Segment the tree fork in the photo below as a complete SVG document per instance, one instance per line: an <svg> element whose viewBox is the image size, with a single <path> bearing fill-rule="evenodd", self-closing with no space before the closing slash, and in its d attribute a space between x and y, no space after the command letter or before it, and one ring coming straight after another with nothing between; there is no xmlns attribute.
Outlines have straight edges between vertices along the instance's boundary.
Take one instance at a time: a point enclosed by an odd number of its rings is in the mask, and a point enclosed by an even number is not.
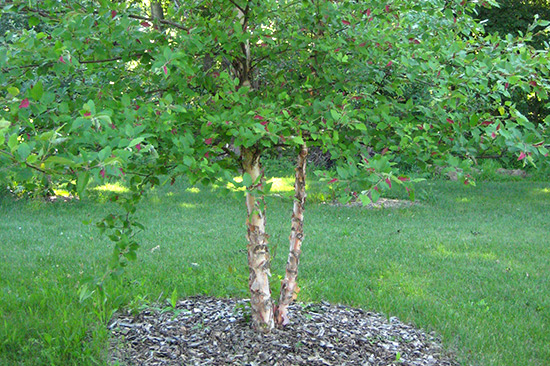
<svg viewBox="0 0 550 366"><path fill-rule="evenodd" d="M303 144L298 155L295 177L295 195L292 218L291 233L289 238L290 246L286 269L285 277L281 283L281 290L278 305L275 311L275 320L278 325L285 325L289 323L288 314L288 307L295 298L299 290L296 281L301 250L301 246L304 239L303 228L305 201L307 195L305 190L306 180L306 170L308 150L307 146Z"/></svg>
<svg viewBox="0 0 550 366"><path fill-rule="evenodd" d="M265 211L265 203L262 196L258 197L255 191L262 188L265 182L265 177L260 161L260 153L256 149L243 148L241 152L243 172L249 174L252 180L252 184L247 189L246 196L247 218L246 222L248 243L247 248L248 257L249 275L250 302L253 328L262 332L270 332L274 327L273 305L271 297L271 292L269 284L270 270L270 257L268 249L268 236L265 231L266 222Z"/></svg>

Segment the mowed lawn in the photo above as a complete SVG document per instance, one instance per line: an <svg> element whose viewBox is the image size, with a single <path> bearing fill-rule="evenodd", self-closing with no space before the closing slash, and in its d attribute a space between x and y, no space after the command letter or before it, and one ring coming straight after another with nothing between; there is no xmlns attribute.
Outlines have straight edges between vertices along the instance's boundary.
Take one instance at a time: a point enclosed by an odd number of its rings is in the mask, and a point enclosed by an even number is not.
<svg viewBox="0 0 550 366"><path fill-rule="evenodd" d="M438 181L419 185L417 192L421 204L409 208L368 210L360 208L336 207L312 201L306 208L305 239L299 277L299 301L314 302L323 300L356 306L393 316L440 335L443 342L466 365L517 366L544 366L550 363L550 182L479 182L477 187L469 188L455 182ZM139 235L141 246L136 263L131 264L122 280L107 284L109 300L104 304L95 297L79 304L78 289L83 278L101 274L111 251L111 243L92 226L83 225L82 220L97 220L114 208L99 191L81 202L44 203L0 198L0 365L82 365L103 364L108 361L106 323L116 308L128 307L137 311L150 304L166 301L175 291L179 297L198 294L247 297L247 279L244 201L236 197L223 197L206 187L189 187L182 183L150 191L139 208L139 216L148 229ZM272 264L273 292L277 293L286 260L292 202L288 199L268 198L268 229L275 256Z"/></svg>

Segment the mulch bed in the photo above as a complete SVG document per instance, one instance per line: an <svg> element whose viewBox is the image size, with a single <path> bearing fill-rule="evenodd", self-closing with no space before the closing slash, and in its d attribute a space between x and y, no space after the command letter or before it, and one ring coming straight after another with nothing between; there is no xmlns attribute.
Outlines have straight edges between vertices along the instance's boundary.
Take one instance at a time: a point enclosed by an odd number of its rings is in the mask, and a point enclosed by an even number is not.
<svg viewBox="0 0 550 366"><path fill-rule="evenodd" d="M458 366L458 362L450 355L444 351L434 336L403 323L396 318L388 319L381 315L350 307L323 302L319 304L293 304L289 310L291 323L282 329L275 329L271 334L259 334L252 330L249 321L249 308L247 300L226 299L206 297L192 297L178 302L176 308L165 311L158 309L145 310L135 316L128 313L115 315L109 326L112 333L111 362L123 365L371 365L425 365Z"/></svg>

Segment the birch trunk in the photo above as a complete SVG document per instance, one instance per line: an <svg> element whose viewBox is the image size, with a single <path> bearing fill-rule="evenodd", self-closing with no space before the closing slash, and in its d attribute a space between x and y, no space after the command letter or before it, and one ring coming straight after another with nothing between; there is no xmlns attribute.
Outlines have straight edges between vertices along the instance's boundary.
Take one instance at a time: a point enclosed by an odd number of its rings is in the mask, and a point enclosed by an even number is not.
<svg viewBox="0 0 550 366"><path fill-rule="evenodd" d="M247 250L248 256L250 297L252 324L253 328L266 333L270 331L274 328L273 305L271 297L271 292L269 284L270 270L270 258L268 248L268 236L265 230L266 217L265 216L265 205L263 198L255 195L255 191L264 184L265 180L263 170L260 163L260 153L254 149L247 149L243 148L241 152L243 171L251 176L253 184L247 189L246 197L247 217L247 237L248 241Z"/></svg>
<svg viewBox="0 0 550 366"><path fill-rule="evenodd" d="M304 143L301 147L298 157L295 176L295 195L292 218L291 233L289 238L290 242L289 256L287 261L285 277L281 284L281 288L279 300L275 315L275 321L280 325L285 325L289 323L288 314L288 307L295 298L299 290L296 282L302 242L304 237L303 231L304 209L306 196L305 185L308 148Z"/></svg>

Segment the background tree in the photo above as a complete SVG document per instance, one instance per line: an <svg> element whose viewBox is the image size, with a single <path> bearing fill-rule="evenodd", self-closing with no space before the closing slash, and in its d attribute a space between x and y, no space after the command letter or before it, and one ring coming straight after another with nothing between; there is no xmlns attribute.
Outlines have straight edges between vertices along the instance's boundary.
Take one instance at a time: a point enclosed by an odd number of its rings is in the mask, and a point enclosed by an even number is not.
<svg viewBox="0 0 550 366"><path fill-rule="evenodd" d="M533 36L501 39L496 36L479 37L481 30L470 16L475 5L461 1L407 2L301 1L196 1L168 4L163 17L124 1L15 1L4 6L2 15L25 14L29 26L7 31L1 39L2 93L0 156L4 178L21 191L36 191L48 184L61 185L83 197L89 183L124 179L133 193L127 197L115 197L123 209L122 213L109 215L97 225L115 242L109 274L115 274L137 255L134 230L142 226L132 217L143 188L184 175L192 182L227 182L246 187L248 258L253 327L264 332L287 322L286 306L297 293L296 278L303 234L307 148L316 147L329 153L335 164L335 176L320 172L320 177L336 189L343 202L355 197L365 202L377 199L383 191L402 184L412 194L411 179L400 172L400 167L428 170L434 164L465 170L482 155L509 152L516 160L533 163L549 153L544 145L548 134L546 119L537 125L519 111L510 93L519 89L547 100L548 78L548 53L524 46ZM282 146L297 152L295 195L289 259L278 306L274 309L269 286L270 265L264 196L269 191L261 163L262 155ZM464 184L472 180L464 174Z"/></svg>

